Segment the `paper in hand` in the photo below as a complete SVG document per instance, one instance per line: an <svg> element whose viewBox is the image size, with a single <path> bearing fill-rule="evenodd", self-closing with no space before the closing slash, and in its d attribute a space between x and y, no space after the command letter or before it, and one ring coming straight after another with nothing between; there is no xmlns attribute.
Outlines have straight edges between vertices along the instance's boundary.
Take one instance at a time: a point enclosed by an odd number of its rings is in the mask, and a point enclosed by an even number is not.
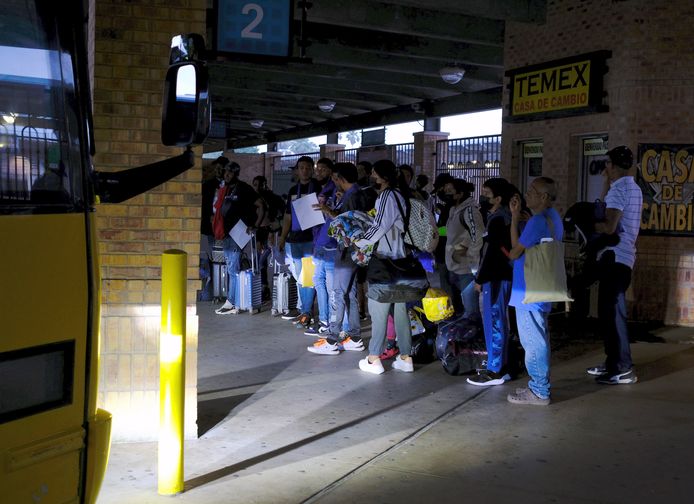
<svg viewBox="0 0 694 504"><path fill-rule="evenodd" d="M295 200L292 202L293 208L299 222L301 229L305 230L325 223L325 219L322 211L312 208L319 203L315 193L311 193L307 195Z"/></svg>
<svg viewBox="0 0 694 504"><path fill-rule="evenodd" d="M247 225L240 219L234 227L230 230L229 235L236 243L241 250L247 245L251 238L251 235L247 231Z"/></svg>

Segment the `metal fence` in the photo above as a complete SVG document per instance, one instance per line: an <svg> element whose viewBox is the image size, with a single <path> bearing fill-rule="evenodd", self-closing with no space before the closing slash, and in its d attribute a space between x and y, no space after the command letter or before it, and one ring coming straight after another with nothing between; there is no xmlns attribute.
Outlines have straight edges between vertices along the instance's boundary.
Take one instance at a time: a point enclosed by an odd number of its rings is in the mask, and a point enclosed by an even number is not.
<svg viewBox="0 0 694 504"><path fill-rule="evenodd" d="M394 163L398 166L405 164L412 166L414 166L414 143L405 143L401 144L396 144L392 146L394 151Z"/></svg>
<svg viewBox="0 0 694 504"><path fill-rule="evenodd" d="M475 197L478 201L481 193L482 183L487 179L500 176L501 140L501 135L493 135L458 139L442 140L437 142L436 153L437 164L436 175L443 173L450 173L453 177L467 180L475 185Z"/></svg>
<svg viewBox="0 0 694 504"><path fill-rule="evenodd" d="M390 157L394 163L398 166L403 164L414 165L414 143L405 143L401 144L395 144L390 146L390 154L383 155L385 157ZM350 149L340 150L335 152L335 158L336 162L350 162L356 165L359 160L359 148Z"/></svg>
<svg viewBox="0 0 694 504"><path fill-rule="evenodd" d="M52 162L57 170L60 157L60 145L54 130L44 128L38 129L31 126L20 127L16 122L10 125L0 125L0 199L11 201L28 201L32 199L32 192L38 189L60 191L69 189L63 177L56 175L53 187L47 184L46 172L51 165L50 152L54 153Z"/></svg>
<svg viewBox="0 0 694 504"><path fill-rule="evenodd" d="M358 156L358 148L348 149L335 151L335 162L348 162L352 163L356 165Z"/></svg>

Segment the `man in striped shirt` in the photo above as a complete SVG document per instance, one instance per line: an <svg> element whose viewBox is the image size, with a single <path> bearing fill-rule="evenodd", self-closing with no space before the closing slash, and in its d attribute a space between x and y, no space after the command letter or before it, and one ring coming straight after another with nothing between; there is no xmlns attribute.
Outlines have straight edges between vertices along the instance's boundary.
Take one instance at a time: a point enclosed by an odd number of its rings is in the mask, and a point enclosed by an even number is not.
<svg viewBox="0 0 694 504"><path fill-rule="evenodd" d="M629 172L633 164L633 154L627 146L619 146L609 151L604 172L605 184L606 221L595 225L596 232L619 235L619 241L617 245L605 248L598 253L598 277L599 283L598 316L605 345L606 359L604 365L595 366L587 369L588 374L597 376L596 381L601 384L632 384L637 382L637 377L632 368L632 362L629 342L625 293L631 282L631 278L636 252L635 244L639 232L643 199L641 190Z"/></svg>

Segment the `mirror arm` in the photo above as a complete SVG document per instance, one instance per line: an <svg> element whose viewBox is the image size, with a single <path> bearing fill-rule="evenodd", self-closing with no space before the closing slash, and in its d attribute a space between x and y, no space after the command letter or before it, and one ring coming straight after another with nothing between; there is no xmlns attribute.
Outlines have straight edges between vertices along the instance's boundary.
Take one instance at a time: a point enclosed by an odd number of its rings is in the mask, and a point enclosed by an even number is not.
<svg viewBox="0 0 694 504"><path fill-rule="evenodd" d="M195 158L192 150L189 146L184 153L178 156L150 164L117 172L93 172L96 192L102 203L120 203L145 192L173 178L194 166Z"/></svg>

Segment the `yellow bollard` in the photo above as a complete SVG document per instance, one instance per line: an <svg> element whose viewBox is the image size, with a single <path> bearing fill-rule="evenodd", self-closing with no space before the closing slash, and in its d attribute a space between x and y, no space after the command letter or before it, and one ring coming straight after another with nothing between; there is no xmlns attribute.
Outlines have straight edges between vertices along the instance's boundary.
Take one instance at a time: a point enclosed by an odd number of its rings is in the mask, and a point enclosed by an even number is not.
<svg viewBox="0 0 694 504"><path fill-rule="evenodd" d="M180 250L166 250L162 256L161 317L160 348L160 420L158 450L158 493L162 495L172 495L182 492L184 488L184 421L185 375L186 295L187 253Z"/></svg>

